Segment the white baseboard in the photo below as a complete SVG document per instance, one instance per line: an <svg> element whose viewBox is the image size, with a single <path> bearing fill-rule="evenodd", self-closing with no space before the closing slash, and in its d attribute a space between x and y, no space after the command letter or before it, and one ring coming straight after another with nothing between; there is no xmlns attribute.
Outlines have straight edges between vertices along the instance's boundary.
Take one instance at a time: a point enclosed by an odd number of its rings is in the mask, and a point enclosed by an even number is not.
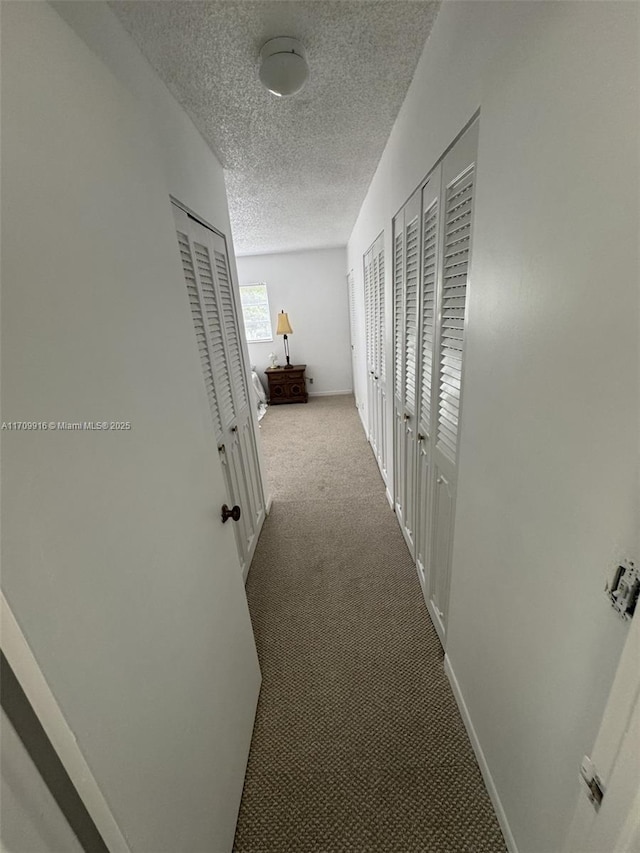
<svg viewBox="0 0 640 853"><path fill-rule="evenodd" d="M447 655L445 653L444 664L444 670L449 680L461 715L467 731L489 795L491 800L507 846L509 853L519 853L503 807L469 713L458 682Z"/></svg>
<svg viewBox="0 0 640 853"><path fill-rule="evenodd" d="M273 497L272 494L269 494L266 501L265 512L267 516L268 516L271 510L273 501Z"/></svg>
<svg viewBox="0 0 640 853"><path fill-rule="evenodd" d="M386 487L385 492L386 497L392 511L395 511L393 498L390 492L388 487Z"/></svg>
<svg viewBox="0 0 640 853"><path fill-rule="evenodd" d="M348 390L342 390L319 392L308 392L308 397L336 396L349 395L353 395L353 391L350 389Z"/></svg>

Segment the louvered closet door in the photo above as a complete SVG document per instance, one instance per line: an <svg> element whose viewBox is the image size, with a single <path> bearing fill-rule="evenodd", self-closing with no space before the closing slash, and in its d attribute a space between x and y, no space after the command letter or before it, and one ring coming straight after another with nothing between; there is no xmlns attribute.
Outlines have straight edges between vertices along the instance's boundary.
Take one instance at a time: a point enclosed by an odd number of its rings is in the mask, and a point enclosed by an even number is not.
<svg viewBox="0 0 640 853"><path fill-rule="evenodd" d="M365 286L366 321L368 348L369 353L367 367L368 423L368 437L385 484L387 484L386 459L386 396L384 387L385 379L384 302L384 234L380 234L363 256L363 271Z"/></svg>
<svg viewBox="0 0 640 853"><path fill-rule="evenodd" d="M235 301L224 239L189 216L181 209L173 205L182 264L210 410L214 435L227 483L229 505L238 504L241 508L241 519L234 524L237 548L244 575L246 576L265 514L263 492L259 469L253 418L249 407L250 403Z"/></svg>
<svg viewBox="0 0 640 853"><path fill-rule="evenodd" d="M380 380L380 341L379 330L380 326L379 285L379 258L374 244L371 251L372 287L372 327L373 349L373 388L374 410L374 438L373 447L376 460L380 467L380 456L381 450L380 445L381 433L380 429L381 415Z"/></svg>
<svg viewBox="0 0 640 853"><path fill-rule="evenodd" d="M434 349L436 310L436 289L438 269L440 229L439 204L442 171L439 165L429 177L422 191L421 287L419 305L418 368L418 420L416 494L416 562L422 587L426 597L428 593L428 587L431 535L430 501L432 438Z"/></svg>
<svg viewBox="0 0 640 853"><path fill-rule="evenodd" d="M415 553L415 489L417 438L417 370L418 296L420 280L420 218L421 194L418 190L403 209L403 234L404 254L402 340L401 354L402 364L402 385L396 422L400 434L399 447L399 479L400 507L398 515L402 530L412 555Z"/></svg>
<svg viewBox="0 0 640 853"><path fill-rule="evenodd" d="M396 514L401 527L404 514L404 488L405 475L402 462L404 442L403 401L404 368L403 363L404 337L404 211L400 211L393 220L392 238L393 244L393 270L392 283L393 305L393 466L394 473L393 497Z"/></svg>
<svg viewBox="0 0 640 853"><path fill-rule="evenodd" d="M359 403L357 391L357 386L359 374L359 364L357 344L357 323L355 293L354 280L354 274L352 269L347 276L347 284L349 304L350 332L352 368L352 380L354 392L354 396L356 400L356 407Z"/></svg>
<svg viewBox="0 0 640 853"><path fill-rule="evenodd" d="M265 515L265 510L259 468L253 416L250 410L251 398L247 382L238 317L238 309L232 284L225 240L219 235L211 232L215 263L215 274L221 300L223 324L227 347L236 413L235 425L231 426L231 440L227 458L233 470L232 480L238 492L237 502L245 508L243 512L244 525L237 528L250 562Z"/></svg>
<svg viewBox="0 0 640 853"><path fill-rule="evenodd" d="M378 279L377 318L376 331L378 343L377 382L377 391L379 399L378 411L379 415L378 426L378 462L385 485L388 485L387 464L387 438L386 419L387 415L386 388L385 293L384 234L381 234L374 245L374 250L377 261Z"/></svg>
<svg viewBox="0 0 640 853"><path fill-rule="evenodd" d="M363 257L363 266L365 309L366 370L367 380L367 419L368 439L375 451L375 404L374 381L374 345L373 322L373 282L372 253L370 249Z"/></svg>
<svg viewBox="0 0 640 853"><path fill-rule="evenodd" d="M432 431L433 461L431 502L432 532L428 607L443 642L446 634L451 568L462 400L464 344L467 315L467 304L478 129L477 121L463 136L445 158L442 165L441 217L442 221L441 258L438 267L438 321L436 327L434 385L432 392Z"/></svg>

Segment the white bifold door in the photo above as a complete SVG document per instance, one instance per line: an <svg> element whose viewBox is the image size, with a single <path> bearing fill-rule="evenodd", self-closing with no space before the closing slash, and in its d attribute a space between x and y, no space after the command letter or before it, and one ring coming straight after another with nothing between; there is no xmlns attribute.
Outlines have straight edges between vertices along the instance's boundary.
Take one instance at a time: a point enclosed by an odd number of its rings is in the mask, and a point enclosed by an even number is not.
<svg viewBox="0 0 640 853"><path fill-rule="evenodd" d="M388 483L387 470L386 387L386 366L384 333L385 321L385 286L384 235L380 234L376 240L363 256L364 293L365 299L365 325L369 440L373 450L384 482Z"/></svg>
<svg viewBox="0 0 640 853"><path fill-rule="evenodd" d="M395 503L399 522L416 563L428 609L443 644L446 637L455 513L463 381L464 342L467 319L467 302L478 127L477 121L460 138L394 220L394 393Z"/></svg>
<svg viewBox="0 0 640 853"><path fill-rule="evenodd" d="M240 506L240 518L233 521L239 558L245 579L247 574L265 516L265 503L258 459L254 416L252 410L236 303L231 278L229 261L224 237L195 219L178 206L172 204L185 282L212 420L212 450L220 455L228 491L229 507Z"/></svg>
<svg viewBox="0 0 640 853"><path fill-rule="evenodd" d="M357 322L354 279L353 269L347 276L347 284L349 304L350 336L351 345L352 375L354 391L357 407L359 403L357 391L357 378L359 375L359 352L357 340Z"/></svg>
<svg viewBox="0 0 640 853"><path fill-rule="evenodd" d="M420 190L416 192L393 220L394 270L394 419L394 502L398 520L411 554L415 556L415 526L416 512L415 499L417 440L417 364L419 261L420 235Z"/></svg>

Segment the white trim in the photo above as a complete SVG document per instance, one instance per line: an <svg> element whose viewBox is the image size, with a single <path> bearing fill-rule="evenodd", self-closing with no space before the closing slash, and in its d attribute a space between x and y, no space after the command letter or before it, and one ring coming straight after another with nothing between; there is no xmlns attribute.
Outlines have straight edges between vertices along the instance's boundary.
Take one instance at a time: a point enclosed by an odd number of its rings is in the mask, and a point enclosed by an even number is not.
<svg viewBox="0 0 640 853"><path fill-rule="evenodd" d="M444 623L441 616L436 610L431 600L430 601L428 590L424 589L424 598L430 618L442 645L444 650L446 641L446 632ZM417 574L420 574L419 569Z"/></svg>
<svg viewBox="0 0 640 853"><path fill-rule="evenodd" d="M358 407L358 411L365 436L368 442L368 434L367 425L365 421L363 411L364 413L364 406L360 406L362 407Z"/></svg>
<svg viewBox="0 0 640 853"><path fill-rule="evenodd" d="M393 498L389 490L388 486L386 486L385 491L385 495L392 511L395 511Z"/></svg>
<svg viewBox="0 0 640 853"><path fill-rule="evenodd" d="M518 853L518 849L488 765L470 716L458 682L447 655L445 653L444 664L444 670L450 682L454 696L464 723L483 777L488 793L494 807L509 853Z"/></svg>
<svg viewBox="0 0 640 853"><path fill-rule="evenodd" d="M269 515L270 512L272 507L273 501L273 497L270 493L267 499L265 509L266 515Z"/></svg>
<svg viewBox="0 0 640 853"><path fill-rule="evenodd" d="M309 392L307 396L311 397L332 396L353 395L353 389L347 390L341 390L321 392Z"/></svg>
<svg viewBox="0 0 640 853"><path fill-rule="evenodd" d="M315 246L310 246L295 248L264 250L249 250L247 251L235 249L235 257L260 257L264 255L299 254L304 254L311 252L330 251L340 249L346 250L346 244L343 243L339 244L330 244Z"/></svg>
<svg viewBox="0 0 640 853"><path fill-rule="evenodd" d="M239 316L242 317L247 344L273 342L274 338L273 333L273 329L267 282L263 281L249 282L242 284L238 283L238 293L240 305L240 312ZM249 337L246 319L244 313L244 305L242 299L242 289L251 287L264 287L266 300L262 303L255 303L261 305L266 305L266 321L268 322L271 333L269 337L255 339Z"/></svg>
<svg viewBox="0 0 640 853"><path fill-rule="evenodd" d="M110 853L132 853L84 757L75 737L66 720L5 598L4 593L0 593L1 639L0 646L19 683L67 773Z"/></svg>

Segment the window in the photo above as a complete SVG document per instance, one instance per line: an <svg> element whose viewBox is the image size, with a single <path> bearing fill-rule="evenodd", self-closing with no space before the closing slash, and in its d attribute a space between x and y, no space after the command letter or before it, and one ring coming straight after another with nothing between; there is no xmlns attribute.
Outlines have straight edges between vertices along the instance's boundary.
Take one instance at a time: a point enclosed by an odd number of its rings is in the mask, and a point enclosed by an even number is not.
<svg viewBox="0 0 640 853"><path fill-rule="evenodd" d="M267 289L266 282L240 286L240 295L246 334L248 342L260 342L273 340Z"/></svg>

